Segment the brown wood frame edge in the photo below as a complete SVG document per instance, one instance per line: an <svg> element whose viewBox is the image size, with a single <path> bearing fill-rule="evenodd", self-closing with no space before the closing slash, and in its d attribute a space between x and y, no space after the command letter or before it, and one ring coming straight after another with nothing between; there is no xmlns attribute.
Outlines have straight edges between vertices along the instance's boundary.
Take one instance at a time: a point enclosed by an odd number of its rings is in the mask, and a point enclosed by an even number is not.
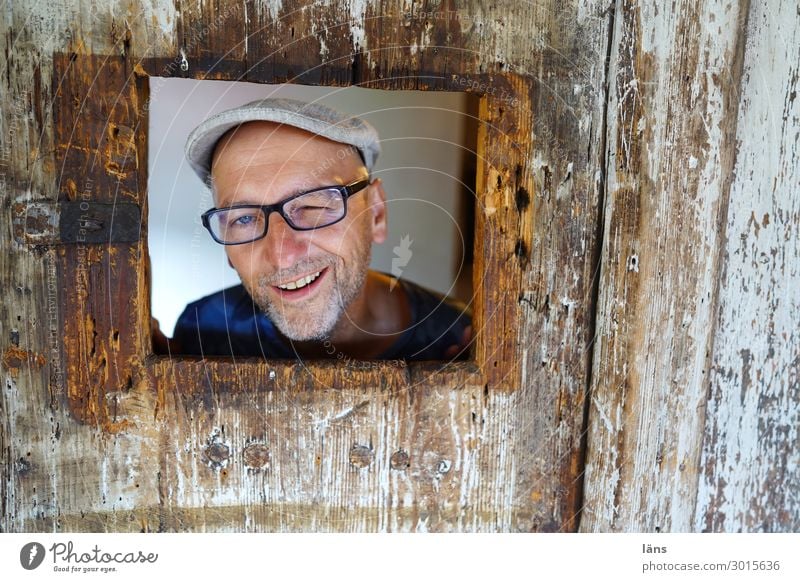
<svg viewBox="0 0 800 582"><path fill-rule="evenodd" d="M502 337L489 337L496 329L484 329L483 311L487 301L480 277L493 260L480 254L503 240L502 228L493 225L476 208L476 222L494 237L491 244L481 239L481 230L476 225L474 282L475 302L475 337L469 362L419 362L406 364L352 359L344 366L337 360L317 360L302 362L240 358L223 360L185 356L178 359L154 355L150 327L133 331L128 350L110 350L115 361L102 363L114 368L118 381L111 385L107 373L103 386L70 386L67 392L70 409L76 419L107 428L112 425L107 396L129 390L146 377L154 382L152 388L162 397L168 384L181 394L196 395L223 390L241 392L280 389L362 389L370 385L392 388L483 386L484 390L514 391L520 388L514 363L507 358L514 353L513 339L505 327ZM72 102L77 96L90 102L88 109L100 107L99 98L112 93L135 130L128 138L140 163L133 178L139 189L132 194L143 207L142 229L146 234L147 136L147 128L150 94L148 72L164 59L145 59L133 65L123 57L69 54L55 55L53 108ZM417 78L394 80L374 79L357 85L381 89L445 90L472 93L481 97L479 124L479 154L477 191L480 202L493 184L486 184L488 171L498 162L504 176L515 163L519 175L522 148L530 144L513 138L518 116L506 103L477 89L484 87L504 88L505 100L518 95L527 103L532 90L532 80L516 74L451 74L447 77L421 73ZM144 273L142 289L131 290L132 321L150 322L149 256L143 235L142 254L135 260L135 274L128 273L129 280ZM519 294L519 278L506 279L500 299L494 290L491 313L504 309L507 321L508 307ZM94 303L86 303L86 313L92 320L96 337L112 336L116 342L125 329L111 329L106 317L95 318ZM64 354L64 369L78 368L87 357L96 357L95 345L87 355L85 348L75 346ZM68 134L69 122L90 128L91 124L71 112L62 116L68 120L56 126L57 139ZM297 379L299 373L326 379L320 386ZM207 78L206 72L195 70L189 76L178 70L172 76ZM68 298L75 285L66 280L61 290ZM246 78L247 82L276 83L282 80ZM135 245L112 245L118 252L131 251ZM228 78L224 73L215 75L215 80L241 80ZM75 166L65 164L66 179ZM66 84L63 80L70 75L79 77ZM502 276L505 266L490 274ZM62 318L62 332L67 328L66 318ZM112 71L101 75L110 62ZM61 96L62 84L67 86L67 93ZM102 174L100 182L114 178ZM92 201L103 202L102 193ZM101 256L101 262L110 260L108 256ZM119 305L119 295L112 298ZM77 374L79 381L87 374ZM104 123L117 126L109 119ZM275 381L270 384L271 372Z"/></svg>
<svg viewBox="0 0 800 582"><path fill-rule="evenodd" d="M143 369L156 386L168 383L183 395L194 396L211 392L240 393L255 393L278 390L296 391L359 390L369 387L398 391L430 388L445 385L455 390L483 385L485 379L474 361L427 361L407 362L400 360L348 360L344 363L334 359L328 360L322 359L305 361L278 359L183 356L178 358L162 355L151 355L144 360ZM195 385L180 381L188 376L204 379Z"/></svg>

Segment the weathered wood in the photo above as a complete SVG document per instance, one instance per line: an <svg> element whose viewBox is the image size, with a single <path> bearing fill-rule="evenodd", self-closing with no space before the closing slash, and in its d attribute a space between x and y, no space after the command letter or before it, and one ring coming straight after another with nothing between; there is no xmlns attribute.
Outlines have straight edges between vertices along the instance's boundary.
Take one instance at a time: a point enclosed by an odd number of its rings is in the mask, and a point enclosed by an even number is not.
<svg viewBox="0 0 800 582"><path fill-rule="evenodd" d="M139 241L141 237L141 210L136 204L124 203L107 204L90 202L84 201L63 201L56 204L44 202L17 203L12 206L12 223L16 242L23 244L46 246L65 244L102 244Z"/></svg>
<svg viewBox="0 0 800 582"><path fill-rule="evenodd" d="M349 84L386 88L471 90L485 94L479 213L480 253L476 253L479 286L475 363L455 366L417 365L404 369L361 369L352 361L341 369L309 363L310 377L293 364L147 359L146 255L139 244L60 251L62 271L51 276L62 292L63 357L36 364L41 349L10 354L2 363L6 371L64 367L65 396L54 390L49 433L40 424L42 380L31 380L34 390L21 390L12 376L14 402L2 401L9 423L1 437L14 459L38 433L24 477L15 469L8 474L14 505L4 513L3 529L137 530L539 530L575 528L579 497L581 395L586 386L588 308L567 313L551 325L519 326L522 311L531 309L529 285L549 280L546 293L560 294L561 258L589 249L586 257L567 269L570 293L582 298L590 294L597 194L593 187L601 124L590 132L577 120L601 116L605 18L598 2L550 3L534 6L439 6L435 15L425 5L408 14L404 3L331 3L320 5L223 3L123 7L98 15L87 3L64 10L38 8L49 27L63 31L28 57L42 78L53 78L54 118L41 117L41 125L55 128L54 144L44 157L64 199L106 201L122 198L145 206L146 115L153 95L147 95L147 75ZM519 348L544 338L550 353L569 343L577 332L583 346L528 378L529 356ZM529 164L534 157L562 182L563 203L538 205L539 186ZM589 232L553 231L553 246L538 244L535 224L565 224L576 209L573 193ZM562 115L552 101L565 103L573 118L555 138L533 120ZM26 249L17 248L6 281L21 277L32 260ZM575 79L564 69L572 58L592 72ZM48 495L49 504L31 509L31 486ZM557 415L538 413L539 406L556 404ZM26 337L38 349L45 338ZM31 314L46 303L31 301ZM538 87L531 80L547 77Z"/></svg>
<svg viewBox="0 0 800 582"><path fill-rule="evenodd" d="M800 522L796 468L792 470L790 452L797 443L797 377L791 371L797 356L797 313L791 303L778 309L768 298L788 287L792 267L775 266L772 287L758 289L762 274L739 254L772 249L796 264L797 200L789 185L796 174L796 155L755 160L765 151L753 137L752 92L761 87L763 61L773 58L769 44L755 53L750 38L769 43L774 34L763 22L747 24L748 18L772 16L771 2L678 2L670 11L632 0L617 1L611 70L612 90L609 101L608 188L586 471L587 493L581 528L587 531L659 531L792 529ZM779 217L786 230L749 242L747 218L763 223L765 214ZM771 83L796 64L797 36L780 50ZM728 523L717 511L730 497L724 484L733 471L738 474L735 516ZM773 425L769 430L742 432L737 427L739 393L751 402L740 422ZM746 492L754 486L770 489L780 482L793 491L756 499ZM747 360L742 378L739 342L760 347L758 360ZM795 143L797 125L784 121L784 135L774 136L778 143ZM741 94L743 60L753 59L745 78L753 76L751 93ZM758 173L763 195L755 201L746 174ZM751 139L751 161L736 164L737 149ZM741 304L753 305L741 327L733 322ZM782 344L774 358L767 355L773 332ZM789 35L796 24L795 8L785 8ZM765 191L786 181L786 199ZM792 85L774 86L787 106ZM745 451L764 453L760 464L745 460ZM741 461L725 445L736 441ZM782 413L765 402L787 405ZM774 372L754 375L764 365ZM784 162L781 171L769 162Z"/></svg>
<svg viewBox="0 0 800 582"><path fill-rule="evenodd" d="M133 503L132 492L140 461L153 455L138 438L104 436L93 428L78 423L66 406L67 371L64 365L64 307L59 300L64 287L57 250L20 245L11 238L11 228L5 228L0 236L0 285L4 298L0 306L0 373L2 377L0 437L2 452L0 495L3 510L1 531L56 530L62 527L61 512L80 516L81 507L110 511ZM55 204L59 170L54 136L52 79L54 50L69 48L72 30L66 23L80 21L74 9L49 3L40 7L42 19L18 9L10 11L1 28L6 50L0 63L0 138L2 142L2 220L9 225L11 203L41 200Z"/></svg>
<svg viewBox="0 0 800 582"><path fill-rule="evenodd" d="M731 183L721 261L717 311L711 353L707 416L700 467L701 477L693 527L705 531L773 531L796 532L800 529L800 390L800 227L800 97L800 16L796 4L752 1L747 20L748 45L744 55L744 75L738 94L730 96L738 102L737 121L739 140Z"/></svg>
<svg viewBox="0 0 800 582"><path fill-rule="evenodd" d="M596 285L599 267L600 223L603 183L602 165L605 155L604 105L606 100L606 53L608 49L610 18L605 2L578 5L583 17L575 23L569 7L552 3L538 14L538 22L549 31L540 63L530 69L532 78L533 148L520 172L531 175L532 184L517 183L512 193L516 210L521 216L513 260L531 264L523 276L522 292L516 297L519 327L514 357L519 362L520 418L516 463L528 469L520 476L515 490L520 499L529 497L536 507L553 508L536 516L541 531L573 531L578 525L582 503L585 409L593 346Z"/></svg>
<svg viewBox="0 0 800 582"><path fill-rule="evenodd" d="M483 386L464 386L455 392L443 387L416 388L407 368L388 361L367 370L332 362L311 365L253 362L237 371L229 362L178 362L163 359L155 367L155 378L165 399L163 417L169 419L170 429L163 433L162 449L173 453L164 457L159 477L166 492L160 526L169 530L221 529L346 531L471 528L474 516L457 502L463 495L470 502L470 491L459 486L464 475L477 470L470 462L486 441L475 427L478 422L459 408L460 402L479 414L488 402L471 398ZM261 446L260 467L248 463L248 448ZM500 459L489 457L486 471L508 469ZM208 379L193 395L182 388L195 382L198 376ZM453 426L442 432L440 422L444 415ZM279 506L289 510L286 520L275 511ZM506 509L504 523L509 524L511 507Z"/></svg>
<svg viewBox="0 0 800 582"><path fill-rule="evenodd" d="M146 352L145 343L149 338L148 290L145 284L145 239L134 243L79 245L60 248L62 285L60 301L64 309L64 341L67 398L73 413L81 420L104 424L107 430L118 430L125 427L114 424L105 394L131 385L135 367L140 366ZM58 186L61 199L75 203L144 204L145 193L138 173L145 170L146 159L137 149L148 123L138 108L138 89L133 67L122 57L84 56L73 54L54 54L54 114Z"/></svg>

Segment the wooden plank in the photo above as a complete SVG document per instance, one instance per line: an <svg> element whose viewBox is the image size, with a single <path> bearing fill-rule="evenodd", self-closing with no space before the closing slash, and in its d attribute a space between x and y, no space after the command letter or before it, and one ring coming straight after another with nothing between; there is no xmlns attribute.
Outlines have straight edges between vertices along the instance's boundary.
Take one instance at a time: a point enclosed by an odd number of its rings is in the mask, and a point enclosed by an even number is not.
<svg viewBox="0 0 800 582"><path fill-rule="evenodd" d="M608 49L611 16L604 3L579 3L578 11L583 17L576 20L569 7L553 3L537 14L537 24L548 31L539 63L532 68L533 85L531 95L533 149L522 170L530 175L531 185L519 184L514 191L514 206L521 216L514 258L530 263L517 298L519 329L517 335L521 413L518 420L520 448L515 461L527 470L516 485L519 497L529 496L539 531L572 531L577 528L583 503L583 468L586 401L594 339L594 310L599 262L603 175L601 171L605 155L606 54Z"/></svg>
<svg viewBox="0 0 800 582"><path fill-rule="evenodd" d="M800 129L800 26L796 4L752 0L748 19L743 81L738 98L738 148L725 227L716 328L712 352L706 422L700 469L700 485L693 527L705 531L734 531L797 532L800 528L800 326L800 304L797 299L800 280L800 151L798 144Z"/></svg>
<svg viewBox="0 0 800 582"><path fill-rule="evenodd" d="M132 383L133 368L141 364L145 354L149 319L143 255L146 239L134 243L69 245L58 249L62 281L60 301L64 308L64 326L67 398L73 413L81 420L103 424L109 430L119 429L110 418L105 393L122 389ZM57 158L59 162L58 188L61 199L77 203L100 202L110 204L132 202L144 205L144 191L138 170L147 157L137 150L147 121L138 107L137 81L132 66L122 57L95 57L72 54L54 55L54 121Z"/></svg>
<svg viewBox="0 0 800 582"><path fill-rule="evenodd" d="M166 530L192 530L210 528L274 531L310 530L341 531L430 529L440 531L456 528L463 511L449 500L462 471L469 469L460 462L462 455L471 455L478 442L453 442L442 434L441 415L446 412L451 418L455 401L470 400L469 393L483 388L464 386L456 394L442 387L417 389L409 382L408 369L390 364L364 372L332 363L279 365L257 361L234 390L227 390L224 379L241 374L224 362L181 363L164 359L157 364L155 373L165 397L165 417L172 419L170 429L164 432L163 450L172 451L161 468L161 479L169 495L164 499L163 526ZM199 375L207 379L204 389L191 395L181 388L193 383ZM460 434L464 422L462 414L450 431ZM355 387L346 375L356 374L362 386Z"/></svg>
<svg viewBox="0 0 800 582"><path fill-rule="evenodd" d="M581 529L585 531L689 531L693 530L708 376L707 360L716 314L715 280L719 273L721 224L728 207L732 162L736 146L736 102L745 39L738 5L713 0L677 2L670 11L637 0L619 0L616 9L610 79L609 113L608 184L586 467L587 487Z"/></svg>
<svg viewBox="0 0 800 582"><path fill-rule="evenodd" d="M0 490L1 504L0 531L58 531L66 526L62 514L82 522L85 508L114 512L141 502L145 506L147 497L134 493L147 490L150 474L145 474L140 463L153 457L144 434L108 436L89 426L78 423L68 408L66 390L68 370L64 364L63 305L58 299L65 289L56 249L21 246L9 237L10 228L0 232L0 287L6 292L0 307L0 372L3 388L0 392L0 445L2 452ZM0 26L6 52L0 58L0 137L3 155L0 161L2 220L10 220L11 201L24 204L34 200L55 204L59 195L54 186L60 177L52 109L53 93L53 51L73 48L73 33L80 35L80 22L92 22L78 17L76 7L47 3L39 5L36 16L17 6ZM102 158L121 169L128 167L115 149ZM120 512L120 528L138 529L125 512ZM76 529L92 529L85 524ZM138 193L140 186L130 187Z"/></svg>
<svg viewBox="0 0 800 582"><path fill-rule="evenodd" d="M230 0L215 0L209 3L177 2L178 8L175 15L179 50L177 56L169 70L169 76L173 75L190 77L223 78L242 80L247 73L248 31L251 16L248 11L256 8L251 4ZM255 37L263 36L263 31L255 30Z"/></svg>
<svg viewBox="0 0 800 582"><path fill-rule="evenodd" d="M356 73L362 47L355 46L363 36L363 29L359 27L360 34L349 35L364 19L363 12L351 16L351 10L358 11L365 7L361 2L346 3L336 1L328 3L306 3L294 1L269 5L254 3L248 11L247 66L245 76L247 81L343 85L350 83Z"/></svg>
<svg viewBox="0 0 800 582"><path fill-rule="evenodd" d="M0 288L4 291L0 309L0 451L0 503L2 507L0 531L23 531L29 524L30 516L49 514L53 489L47 482L47 452L59 419L51 423L51 403L63 381L63 373L53 362L58 363L60 358L58 287L56 278L49 275L55 271L54 255L41 248L33 252L14 241L8 227L0 230ZM21 25L22 15L16 14L16 18L4 19L0 25L6 50L0 57L0 198L2 202L1 216L4 221L11 219L7 211L13 201L22 203L33 198L32 192L52 193L53 163L47 156L36 154L52 150L52 130L44 112L50 92L46 65L38 65L32 53L23 52L38 40L35 34L14 25ZM30 114L32 104L37 114Z"/></svg>

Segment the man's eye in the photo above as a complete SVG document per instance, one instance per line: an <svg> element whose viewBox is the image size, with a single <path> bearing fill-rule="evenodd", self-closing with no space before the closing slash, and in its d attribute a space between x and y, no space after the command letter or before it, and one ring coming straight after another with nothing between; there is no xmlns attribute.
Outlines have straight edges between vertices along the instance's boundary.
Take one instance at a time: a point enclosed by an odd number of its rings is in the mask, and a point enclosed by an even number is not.
<svg viewBox="0 0 800 582"><path fill-rule="evenodd" d="M245 214L247 215L242 215L231 217L227 224L229 228L241 227L250 226L258 221L257 215L253 214Z"/></svg>

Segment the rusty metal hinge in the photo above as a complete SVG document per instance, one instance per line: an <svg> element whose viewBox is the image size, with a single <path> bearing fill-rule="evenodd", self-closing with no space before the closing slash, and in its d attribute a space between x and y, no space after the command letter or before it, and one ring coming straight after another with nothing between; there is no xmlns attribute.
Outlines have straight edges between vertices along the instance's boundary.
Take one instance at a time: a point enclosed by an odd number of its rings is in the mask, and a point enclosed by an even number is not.
<svg viewBox="0 0 800 582"><path fill-rule="evenodd" d="M137 242L140 238L141 228L141 209L137 204L129 203L110 204L84 201L66 201L62 202L18 202L13 205L12 218L14 237L20 244L39 245L117 243Z"/></svg>

